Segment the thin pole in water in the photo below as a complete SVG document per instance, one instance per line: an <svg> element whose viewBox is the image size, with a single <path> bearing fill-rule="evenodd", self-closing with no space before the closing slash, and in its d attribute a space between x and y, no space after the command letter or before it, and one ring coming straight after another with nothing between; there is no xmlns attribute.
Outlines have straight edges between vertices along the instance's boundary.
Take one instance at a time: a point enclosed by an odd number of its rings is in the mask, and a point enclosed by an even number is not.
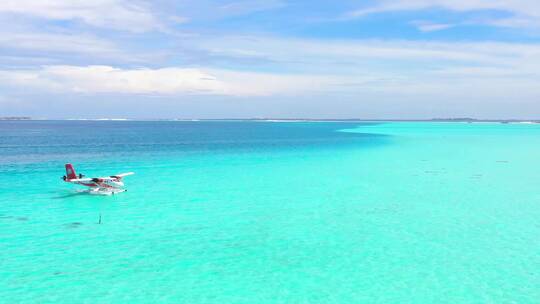
<svg viewBox="0 0 540 304"><path fill-rule="evenodd" d="M102 220L102 217L100 212L99 216L99 220L98 224L101 224Z"/></svg>

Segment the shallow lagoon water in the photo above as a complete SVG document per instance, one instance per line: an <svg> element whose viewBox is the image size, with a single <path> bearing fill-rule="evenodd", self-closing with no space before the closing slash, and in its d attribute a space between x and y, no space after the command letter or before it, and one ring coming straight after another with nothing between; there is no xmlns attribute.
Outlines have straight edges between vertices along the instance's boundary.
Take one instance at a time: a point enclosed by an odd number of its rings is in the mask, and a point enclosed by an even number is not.
<svg viewBox="0 0 540 304"><path fill-rule="evenodd" d="M538 303L540 293L540 125L512 124L304 122L155 122L29 121L0 123L0 303L358 303ZM129 191L109 198L75 193L76 186L61 182L64 162L72 162L80 173L96 176L132 171L137 173L125 179Z"/></svg>

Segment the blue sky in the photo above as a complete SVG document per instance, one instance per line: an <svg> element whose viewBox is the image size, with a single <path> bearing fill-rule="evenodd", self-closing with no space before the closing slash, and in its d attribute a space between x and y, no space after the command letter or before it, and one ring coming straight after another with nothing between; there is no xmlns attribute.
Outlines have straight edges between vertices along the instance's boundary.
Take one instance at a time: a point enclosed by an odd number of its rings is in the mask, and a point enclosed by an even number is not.
<svg viewBox="0 0 540 304"><path fill-rule="evenodd" d="M205 0L194 1L73 0L4 0L0 7L0 116L19 115L53 118L244 118L248 117L315 118L400 118L465 117L488 118L540 118L540 2L531 0L376 0L369 1Z"/></svg>

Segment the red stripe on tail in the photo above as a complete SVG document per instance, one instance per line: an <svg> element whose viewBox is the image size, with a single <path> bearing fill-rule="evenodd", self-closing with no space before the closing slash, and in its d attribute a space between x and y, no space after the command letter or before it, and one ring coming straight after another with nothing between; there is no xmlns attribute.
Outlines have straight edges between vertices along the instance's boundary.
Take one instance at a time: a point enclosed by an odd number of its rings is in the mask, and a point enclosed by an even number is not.
<svg viewBox="0 0 540 304"><path fill-rule="evenodd" d="M77 177L77 176L72 164L67 164L65 165L66 171L66 175L67 179L76 179Z"/></svg>

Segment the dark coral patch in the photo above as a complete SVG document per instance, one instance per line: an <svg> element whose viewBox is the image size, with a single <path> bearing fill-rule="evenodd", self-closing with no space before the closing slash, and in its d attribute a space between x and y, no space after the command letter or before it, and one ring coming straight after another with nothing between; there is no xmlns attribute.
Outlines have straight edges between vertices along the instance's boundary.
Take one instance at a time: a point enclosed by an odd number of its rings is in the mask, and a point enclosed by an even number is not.
<svg viewBox="0 0 540 304"><path fill-rule="evenodd" d="M81 226L83 224L79 222L71 222L73 223L66 224L67 228L77 228Z"/></svg>

